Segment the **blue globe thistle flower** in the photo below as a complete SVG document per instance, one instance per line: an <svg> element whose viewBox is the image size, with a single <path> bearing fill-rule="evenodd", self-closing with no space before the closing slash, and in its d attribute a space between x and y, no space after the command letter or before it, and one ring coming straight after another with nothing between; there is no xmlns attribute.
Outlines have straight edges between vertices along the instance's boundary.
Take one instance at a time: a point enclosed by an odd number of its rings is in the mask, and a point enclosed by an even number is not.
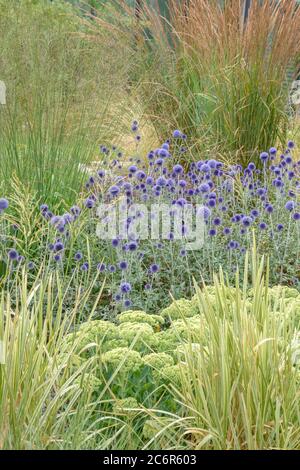
<svg viewBox="0 0 300 470"><path fill-rule="evenodd" d="M176 202L176 206L177 205L181 207L183 207L187 202L185 198L178 198Z"/></svg>
<svg viewBox="0 0 300 470"><path fill-rule="evenodd" d="M150 176L149 175L146 179L146 184L148 185L152 185L154 182L153 178Z"/></svg>
<svg viewBox="0 0 300 470"><path fill-rule="evenodd" d="M299 221L300 219L300 213L298 212L296 212L293 214L293 218L295 221Z"/></svg>
<svg viewBox="0 0 300 470"><path fill-rule="evenodd" d="M75 261L80 261L83 257L83 256L81 252L77 252L74 256Z"/></svg>
<svg viewBox="0 0 300 470"><path fill-rule="evenodd" d="M269 150L269 154L271 155L275 155L277 153L277 149L275 147L271 147Z"/></svg>
<svg viewBox="0 0 300 470"><path fill-rule="evenodd" d="M250 171L254 171L256 169L256 165L252 162L250 162L248 166L248 168Z"/></svg>
<svg viewBox="0 0 300 470"><path fill-rule="evenodd" d="M154 263L154 264L151 265L149 269L149 272L153 274L159 272L160 268L159 265Z"/></svg>
<svg viewBox="0 0 300 470"><path fill-rule="evenodd" d="M89 266L88 262L86 262L82 264L80 268L82 271L87 271L89 267Z"/></svg>
<svg viewBox="0 0 300 470"><path fill-rule="evenodd" d="M34 262L30 261L29 261L27 265L28 270L32 270L36 267L35 266Z"/></svg>
<svg viewBox="0 0 300 470"><path fill-rule="evenodd" d="M277 228L278 231L282 231L284 227L284 225L282 224L278 224L276 228Z"/></svg>
<svg viewBox="0 0 300 470"><path fill-rule="evenodd" d="M85 207L89 209L93 208L95 204L95 201L89 197L89 198L86 199L84 203Z"/></svg>
<svg viewBox="0 0 300 470"><path fill-rule="evenodd" d="M64 245L61 241L57 241L54 245L54 252L57 252L55 253L62 251L64 249Z"/></svg>
<svg viewBox="0 0 300 470"><path fill-rule="evenodd" d="M110 194L113 196L117 196L119 194L120 190L118 186L114 185L110 187L109 190Z"/></svg>
<svg viewBox="0 0 300 470"><path fill-rule="evenodd" d="M57 253L58 254L55 254L53 258L56 263L57 261L57 263L61 261L62 259L61 254Z"/></svg>
<svg viewBox="0 0 300 470"><path fill-rule="evenodd" d="M2 211L7 209L9 207L9 203L7 199L5 198L0 198L0 209L1 213Z"/></svg>
<svg viewBox="0 0 300 470"><path fill-rule="evenodd" d="M116 267L114 265L110 265L108 268L109 272L114 273L116 271Z"/></svg>
<svg viewBox="0 0 300 470"><path fill-rule="evenodd" d="M144 287L144 290L150 290L151 289L151 285L148 283L146 283Z"/></svg>
<svg viewBox="0 0 300 470"><path fill-rule="evenodd" d="M128 266L127 262L123 260L123 262L122 260L119 264L119 268L122 270L126 270Z"/></svg>
<svg viewBox="0 0 300 470"><path fill-rule="evenodd" d="M186 256L187 252L186 250L187 249L181 248L179 253L181 257L182 255L182 257Z"/></svg>
<svg viewBox="0 0 300 470"><path fill-rule="evenodd" d="M131 306L132 304L131 300L129 299L125 299L124 302L124 307L127 308Z"/></svg>
<svg viewBox="0 0 300 470"><path fill-rule="evenodd" d="M207 205L208 203L209 207L213 207L212 208L216 206L216 200L214 199L209 199Z"/></svg>
<svg viewBox="0 0 300 470"><path fill-rule="evenodd" d="M228 244L228 248L231 249L237 249L239 246L238 242L233 240L231 240Z"/></svg>
<svg viewBox="0 0 300 470"><path fill-rule="evenodd" d="M203 163L201 166L201 171L206 173L210 171L210 167L207 163Z"/></svg>
<svg viewBox="0 0 300 470"><path fill-rule="evenodd" d="M270 204L268 204L265 208L266 212L268 213L272 213L273 211L274 210L272 205Z"/></svg>
<svg viewBox="0 0 300 470"><path fill-rule="evenodd" d="M177 129L178 130L174 130L173 134L173 138L181 138L182 136L182 135L181 131Z"/></svg>
<svg viewBox="0 0 300 470"><path fill-rule="evenodd" d="M294 210L295 206L295 201L291 200L290 200L286 202L285 207L288 211L290 211Z"/></svg>
<svg viewBox="0 0 300 470"><path fill-rule="evenodd" d="M158 186L163 187L167 184L167 181L165 177L164 176L160 176L157 180L156 183Z"/></svg>
<svg viewBox="0 0 300 470"><path fill-rule="evenodd" d="M210 188L209 184L205 183L202 183L199 187L200 192L205 193L209 192Z"/></svg>
<svg viewBox="0 0 300 470"><path fill-rule="evenodd" d="M266 162L269 158L269 154L266 152L262 152L260 155L260 159L262 162Z"/></svg>
<svg viewBox="0 0 300 470"><path fill-rule="evenodd" d="M257 218L260 214L259 210L255 209L252 209L250 213L252 217Z"/></svg>
<svg viewBox="0 0 300 470"><path fill-rule="evenodd" d="M98 263L97 267L98 271L102 272L105 271L106 267L107 266L103 263Z"/></svg>
<svg viewBox="0 0 300 470"><path fill-rule="evenodd" d="M210 229L208 233L210 237L211 236L215 236L217 233L218 232L214 229Z"/></svg>
<svg viewBox="0 0 300 470"><path fill-rule="evenodd" d="M111 241L113 247L117 247L119 244L119 240L117 239L113 239L112 242Z"/></svg>
<svg viewBox="0 0 300 470"><path fill-rule="evenodd" d="M100 170L99 169L97 173L99 177L99 178L103 178L104 177L106 173L105 174L105 170L101 169Z"/></svg>
<svg viewBox="0 0 300 470"><path fill-rule="evenodd" d="M214 219L213 222L214 225L217 226L221 225L221 219L218 217Z"/></svg>
<svg viewBox="0 0 300 470"><path fill-rule="evenodd" d="M291 140L289 140L287 145L288 149L293 149L295 147L295 143Z"/></svg>
<svg viewBox="0 0 300 470"><path fill-rule="evenodd" d="M135 251L138 247L138 245L136 241L130 241L127 246L128 246L128 250L132 252L133 251Z"/></svg>
<svg viewBox="0 0 300 470"><path fill-rule="evenodd" d="M292 155L288 155L285 157L285 161L287 164L291 164L293 161L292 157L290 156Z"/></svg>
<svg viewBox="0 0 300 470"><path fill-rule="evenodd" d="M253 219L252 218L248 216L244 216L242 219L242 224L246 227L252 226L251 225L253 221Z"/></svg>
<svg viewBox="0 0 300 470"><path fill-rule="evenodd" d="M179 174L183 173L183 169L182 165L178 164L174 165L173 169L173 173L175 174Z"/></svg>
<svg viewBox="0 0 300 470"><path fill-rule="evenodd" d="M161 158L157 158L154 163L156 164L154 165L161 166L162 166L164 162L165 161Z"/></svg>
<svg viewBox="0 0 300 470"><path fill-rule="evenodd" d="M122 283L121 281L120 287L120 291L123 293L127 293L131 291L132 289L131 284L129 282L123 281Z"/></svg>
<svg viewBox="0 0 300 470"><path fill-rule="evenodd" d="M223 234L225 235L229 235L231 233L231 229L229 227L225 227L223 230Z"/></svg>
<svg viewBox="0 0 300 470"><path fill-rule="evenodd" d="M43 214L44 213L48 211L48 206L47 204L44 204L40 205L40 210Z"/></svg>
<svg viewBox="0 0 300 470"><path fill-rule="evenodd" d="M12 249L11 248L8 252L8 256L10 260L14 261L17 260L17 259L19 255L17 251L18 250Z"/></svg>
<svg viewBox="0 0 300 470"><path fill-rule="evenodd" d="M265 222L261 222L259 225L259 227L261 230L265 230L267 228L267 224Z"/></svg>

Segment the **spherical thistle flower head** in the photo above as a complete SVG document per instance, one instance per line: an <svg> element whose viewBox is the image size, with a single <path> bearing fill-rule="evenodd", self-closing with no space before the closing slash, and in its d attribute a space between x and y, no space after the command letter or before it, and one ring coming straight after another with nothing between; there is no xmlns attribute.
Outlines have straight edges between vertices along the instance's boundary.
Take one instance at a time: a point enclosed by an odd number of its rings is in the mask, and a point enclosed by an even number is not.
<svg viewBox="0 0 300 470"><path fill-rule="evenodd" d="M285 158L286 165L287 164L291 164L293 161L292 157L290 156L292 155L287 155Z"/></svg>
<svg viewBox="0 0 300 470"><path fill-rule="evenodd" d="M163 187L166 186L167 182L166 178L164 176L160 176L157 180L156 183L159 187Z"/></svg>
<svg viewBox="0 0 300 470"><path fill-rule="evenodd" d="M272 205L270 204L269 204L265 207L265 211L268 213L272 213L273 211L274 210Z"/></svg>
<svg viewBox="0 0 300 470"><path fill-rule="evenodd" d="M216 217L213 221L213 225L217 226L221 225L221 221L222 222L220 218L218 217Z"/></svg>
<svg viewBox="0 0 300 470"><path fill-rule="evenodd" d="M135 251L138 247L138 245L136 241L130 241L127 246L128 247L128 251L132 251L131 252Z"/></svg>
<svg viewBox="0 0 300 470"><path fill-rule="evenodd" d="M210 188L209 184L206 183L202 183L199 187L199 189L201 193L205 193L209 192Z"/></svg>
<svg viewBox="0 0 300 470"><path fill-rule="evenodd" d="M243 223L244 227L248 227L251 226L251 225L253 221L253 219L249 216L244 216L242 219L242 225Z"/></svg>
<svg viewBox="0 0 300 470"><path fill-rule="evenodd" d="M83 257L83 256L81 252L77 252L74 256L75 261L80 261Z"/></svg>
<svg viewBox="0 0 300 470"><path fill-rule="evenodd" d="M86 262L82 264L80 268L81 270L85 272L88 271L89 266L90 265Z"/></svg>
<svg viewBox="0 0 300 470"><path fill-rule="evenodd" d="M269 150L269 154L271 155L275 155L277 153L277 149L275 147L271 147Z"/></svg>
<svg viewBox="0 0 300 470"><path fill-rule="evenodd" d="M223 234L225 235L229 235L231 233L231 229L229 227L225 227L223 230Z"/></svg>
<svg viewBox="0 0 300 470"><path fill-rule="evenodd" d="M151 274L155 274L155 273L159 272L160 268L159 265L154 263L154 264L151 265L149 269L149 271Z"/></svg>
<svg viewBox="0 0 300 470"><path fill-rule="evenodd" d="M48 210L48 205L46 204L42 204L40 207L40 211L43 213L47 212Z"/></svg>
<svg viewBox="0 0 300 470"><path fill-rule="evenodd" d="M266 162L269 158L269 154L266 152L262 152L260 155L260 159L262 162Z"/></svg>
<svg viewBox="0 0 300 470"><path fill-rule="evenodd" d="M119 240L117 239L113 239L112 242L111 241L113 247L118 247L119 243Z"/></svg>
<svg viewBox="0 0 300 470"><path fill-rule="evenodd" d="M294 210L296 203L295 205L295 201L291 200L290 200L286 202L285 207L288 211L290 211Z"/></svg>
<svg viewBox="0 0 300 470"><path fill-rule="evenodd" d="M181 174L183 173L183 169L182 165L178 164L177 164L173 166L173 173L176 175Z"/></svg>
<svg viewBox="0 0 300 470"><path fill-rule="evenodd" d="M103 178L105 175L105 170L101 169L97 172L99 178Z"/></svg>
<svg viewBox="0 0 300 470"><path fill-rule="evenodd" d="M215 236L217 233L218 232L214 229L210 229L208 232L209 236Z"/></svg>
<svg viewBox="0 0 300 470"><path fill-rule="evenodd" d="M236 249L238 247L238 243L236 241L232 240L228 243L228 248L231 249Z"/></svg>
<svg viewBox="0 0 300 470"><path fill-rule="evenodd" d="M116 272L116 268L115 265L110 265L108 268L109 272L113 273Z"/></svg>
<svg viewBox="0 0 300 470"><path fill-rule="evenodd" d="M161 166L162 166L164 162L165 161L161 158L157 158L154 163L156 164L154 165Z"/></svg>
<svg viewBox="0 0 300 470"><path fill-rule="evenodd" d="M11 248L8 252L8 256L11 261L13 261L17 260L19 255L17 251L18 250L12 249Z"/></svg>
<svg viewBox="0 0 300 470"><path fill-rule="evenodd" d="M182 138L182 132L179 130L177 129L173 131L173 138Z"/></svg>
<svg viewBox="0 0 300 470"><path fill-rule="evenodd" d="M259 225L259 229L261 230L265 230L267 228L267 224L265 222L261 222Z"/></svg>
<svg viewBox="0 0 300 470"><path fill-rule="evenodd" d="M89 209L93 208L95 204L95 201L93 199L89 198L87 198L84 203L85 207Z"/></svg>
<svg viewBox="0 0 300 470"><path fill-rule="evenodd" d="M254 171L256 169L256 165L252 162L250 162L248 166L248 168L250 171Z"/></svg>
<svg viewBox="0 0 300 470"><path fill-rule="evenodd" d="M126 270L128 266L128 263L124 260L120 262L119 263L119 268L122 270Z"/></svg>
<svg viewBox="0 0 300 470"><path fill-rule="evenodd" d="M188 185L187 184L186 180L182 179L178 181L178 186L182 188L184 188Z"/></svg>
<svg viewBox="0 0 300 470"><path fill-rule="evenodd" d="M97 265L97 269L100 273L101 272L105 271L106 267L107 266L103 263L98 263Z"/></svg>
<svg viewBox="0 0 300 470"><path fill-rule="evenodd" d="M257 218L260 214L259 210L255 209L252 209L250 213L253 218Z"/></svg>
<svg viewBox="0 0 300 470"><path fill-rule="evenodd" d="M147 185L152 185L154 183L154 179L150 176L148 176L145 181Z"/></svg>
<svg viewBox="0 0 300 470"><path fill-rule="evenodd" d="M135 140L138 142L142 141L141 140L141 136L142 135L138 134L135 136Z"/></svg>
<svg viewBox="0 0 300 470"><path fill-rule="evenodd" d="M176 202L176 206L177 205L181 207L183 207L187 202L185 198L178 198Z"/></svg>
<svg viewBox="0 0 300 470"><path fill-rule="evenodd" d="M138 128L138 124L132 123L131 128L132 132L137 132Z"/></svg>
<svg viewBox="0 0 300 470"><path fill-rule="evenodd" d="M293 218L295 221L299 221L300 219L300 213L298 212L296 212L293 214Z"/></svg>
<svg viewBox="0 0 300 470"><path fill-rule="evenodd" d="M144 287L144 290L151 290L151 285L148 283L146 283Z"/></svg>
<svg viewBox="0 0 300 470"><path fill-rule="evenodd" d="M216 206L216 200L214 199L209 199L207 205L208 203L208 206L213 208L214 207Z"/></svg>
<svg viewBox="0 0 300 470"><path fill-rule="evenodd" d="M55 243L54 246L54 252L57 252L55 253L62 251L64 248L64 244L60 241L59 241Z"/></svg>
<svg viewBox="0 0 300 470"><path fill-rule="evenodd" d="M198 215L200 212L200 214L202 213L205 220L209 219L209 218L211 215L211 211L208 207L204 206L204 207L199 209L198 211Z"/></svg>
<svg viewBox="0 0 300 470"><path fill-rule="evenodd" d="M277 230L278 231L282 231L284 229L284 225L282 224L277 224L277 228L276 226Z"/></svg>
<svg viewBox="0 0 300 470"><path fill-rule="evenodd" d="M34 262L30 261L29 261L27 265L28 270L32 270L36 267L35 266Z"/></svg>
<svg viewBox="0 0 300 470"><path fill-rule="evenodd" d="M119 187L115 185L111 186L109 189L109 193L112 194L110 195L114 197L118 195L120 191Z"/></svg>
<svg viewBox="0 0 300 470"><path fill-rule="evenodd" d="M55 254L53 258L55 262L60 262L62 259L61 255L58 253L56 254Z"/></svg>
<svg viewBox="0 0 300 470"><path fill-rule="evenodd" d="M5 198L0 198L0 211L6 210L9 206L9 203L7 199Z"/></svg>
<svg viewBox="0 0 300 470"><path fill-rule="evenodd" d="M288 141L287 145L288 149L292 149L296 146L295 145L294 141L290 140L291 141Z"/></svg>
<svg viewBox="0 0 300 470"><path fill-rule="evenodd" d="M131 300L129 299L125 299L123 305L124 303L124 307L127 308L131 306L132 304Z"/></svg>
<svg viewBox="0 0 300 470"><path fill-rule="evenodd" d="M131 284L129 282L123 281L122 283L121 281L120 288L120 292L123 293L129 293L132 289Z"/></svg>
<svg viewBox="0 0 300 470"><path fill-rule="evenodd" d="M187 252L186 250L187 249L181 248L179 253L181 257L182 255L182 257L186 256Z"/></svg>

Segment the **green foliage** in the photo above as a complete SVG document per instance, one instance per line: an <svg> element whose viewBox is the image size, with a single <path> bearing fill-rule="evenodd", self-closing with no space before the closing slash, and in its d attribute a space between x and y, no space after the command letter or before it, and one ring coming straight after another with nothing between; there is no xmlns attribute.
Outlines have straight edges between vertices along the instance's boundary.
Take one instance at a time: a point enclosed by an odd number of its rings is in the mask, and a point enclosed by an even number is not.
<svg viewBox="0 0 300 470"><path fill-rule="evenodd" d="M121 67L117 57L112 55L108 44L92 43L83 36L86 27L78 15L78 11L66 2L60 1L0 0L0 61L1 79L5 82L7 90L6 106L0 106L1 173L1 188L4 193L12 192L12 176L16 175L23 184L36 192L44 201L61 204L73 202L83 183L86 173L85 169L98 156L98 145L108 138L115 137L115 122L120 111L124 117L123 87L127 76L126 66ZM117 126L122 135L122 127L120 119ZM111 87L111 77L114 73L114 87Z"/></svg>

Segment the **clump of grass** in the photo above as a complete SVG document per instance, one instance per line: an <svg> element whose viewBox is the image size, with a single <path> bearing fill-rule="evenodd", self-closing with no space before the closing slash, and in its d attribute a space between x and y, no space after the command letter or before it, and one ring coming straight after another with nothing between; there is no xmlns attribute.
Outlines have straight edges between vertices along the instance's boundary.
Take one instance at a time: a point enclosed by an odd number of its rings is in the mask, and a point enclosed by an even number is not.
<svg viewBox="0 0 300 470"><path fill-rule="evenodd" d="M298 51L300 24L300 11L294 0L264 2L252 0L247 19L244 21L244 2L239 0L227 0L223 2L207 0L192 0L186 3L170 0L168 18L161 15L157 3L154 8L144 5L137 20L129 26L124 17L129 18L132 12L125 8L125 14L114 17L114 22L98 20L103 35L106 29L120 47L134 37L135 52L133 56L136 73L135 78L139 85L139 92L143 99L145 114L155 123L158 134L165 137L166 133L178 127L191 137L198 150L214 155L218 153L232 161L238 160L245 165L262 149L267 149L279 139L283 142L286 138L286 130L288 122L288 107L289 81L297 71Z"/></svg>
<svg viewBox="0 0 300 470"><path fill-rule="evenodd" d="M199 344L189 342L182 345L181 385L172 385L174 400L181 405L183 412L180 416L159 415L152 410L149 414L156 424L157 430L149 443L162 442L167 436L171 443L176 431L178 440L184 448L197 449L249 450L268 449L298 449L300 445L299 372L299 348L297 311L296 306L289 316L285 311L285 302L281 292L271 301L268 285L268 269L263 277L264 259L258 265L254 253L252 270L253 278L253 300L250 306L246 300L248 259L246 263L243 290L233 289L230 303L226 294L226 284L222 272L215 280L216 304L211 302L208 287L197 291L199 307L203 313L203 320L199 324Z"/></svg>
<svg viewBox="0 0 300 470"><path fill-rule="evenodd" d="M98 417L91 389L88 385L96 365L92 358L83 365L76 362L72 355L76 346L76 341L67 350L64 345L65 335L73 329L75 319L83 307L86 297L81 295L79 287L73 306L67 311L63 310L64 298L68 290L63 290L61 281L57 275L40 276L30 288L28 277L24 272L15 284L13 299L9 290L2 290L0 305L0 331L1 347L0 382L0 449L9 449L85 448L96 445L97 429L96 424Z"/></svg>
<svg viewBox="0 0 300 470"><path fill-rule="evenodd" d="M27 0L18 1L14 0L8 4L4 1L0 1L0 41L1 47L0 57L1 79L5 82L7 91L6 105L0 107L1 171L2 190L8 193L12 188L11 181L13 175L33 189L49 203L60 203L62 198L70 204L79 190L85 175L78 167L89 166L90 162L97 159L99 154L98 145L104 141L115 137L117 128L122 136L122 126L117 116L126 114L126 93L124 96L124 85L127 79L126 67L119 61L120 55L113 56L108 45L88 42L83 36L84 28L78 10L65 2L35 2ZM114 86L110 85L114 76Z"/></svg>

